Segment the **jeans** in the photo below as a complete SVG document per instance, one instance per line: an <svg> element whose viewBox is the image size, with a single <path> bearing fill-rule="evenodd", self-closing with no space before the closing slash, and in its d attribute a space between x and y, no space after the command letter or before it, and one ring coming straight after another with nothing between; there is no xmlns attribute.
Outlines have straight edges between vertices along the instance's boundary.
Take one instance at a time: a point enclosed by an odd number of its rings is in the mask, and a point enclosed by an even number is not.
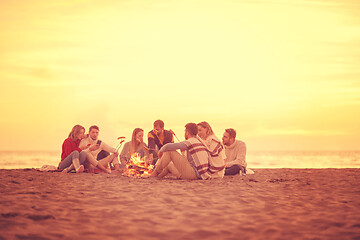
<svg viewBox="0 0 360 240"><path fill-rule="evenodd" d="M64 159L60 162L59 167L59 169L64 169L68 167L72 164L74 159L78 159L80 165L83 165L86 160L87 156L87 153L84 151L83 150L80 154L79 152L75 150Z"/></svg>
<svg viewBox="0 0 360 240"><path fill-rule="evenodd" d="M105 158L106 157L110 155L110 153L104 150L102 150L98 153L97 158L98 161Z"/></svg>
<svg viewBox="0 0 360 240"><path fill-rule="evenodd" d="M241 169L239 165L234 165L230 167L226 167L225 170L225 175L232 175L239 174Z"/></svg>

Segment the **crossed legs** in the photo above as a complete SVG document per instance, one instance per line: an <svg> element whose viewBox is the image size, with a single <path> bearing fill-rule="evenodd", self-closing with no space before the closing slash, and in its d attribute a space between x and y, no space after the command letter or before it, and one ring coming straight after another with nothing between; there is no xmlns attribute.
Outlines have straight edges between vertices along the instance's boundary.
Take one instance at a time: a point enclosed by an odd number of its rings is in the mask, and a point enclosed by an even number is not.
<svg viewBox="0 0 360 240"><path fill-rule="evenodd" d="M177 178L187 180L193 180L198 179L198 178L193 168L187 159L187 158L182 155L176 151L168 151L170 152L165 152L162 157L158 160L158 164L154 170L154 171L151 176L156 177L162 178L169 174L170 173L174 174Z"/></svg>
<svg viewBox="0 0 360 240"><path fill-rule="evenodd" d="M96 167L108 173L111 173L111 170L109 165L110 163L114 165L116 171L117 170L120 168L120 164L117 157L117 154L112 154L98 161L97 161L91 153L88 153L87 155L87 159L89 164L89 168L93 168Z"/></svg>

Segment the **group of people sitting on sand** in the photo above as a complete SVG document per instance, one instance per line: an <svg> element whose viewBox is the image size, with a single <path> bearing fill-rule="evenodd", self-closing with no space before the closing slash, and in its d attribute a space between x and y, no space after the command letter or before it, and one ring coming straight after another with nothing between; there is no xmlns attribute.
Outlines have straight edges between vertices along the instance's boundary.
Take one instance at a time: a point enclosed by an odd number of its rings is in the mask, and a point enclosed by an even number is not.
<svg viewBox="0 0 360 240"><path fill-rule="evenodd" d="M117 150L98 139L99 133L99 127L94 125L89 128L89 132L85 136L85 128L80 125L75 125L72 129L67 139L63 141L61 159L58 169L65 173L75 170L75 172L80 173L85 171L92 172L97 168L107 173L111 173L111 168L115 171L123 171L132 154L138 153L141 158L145 158L150 163L156 166L150 176L161 178L171 174L177 178L190 180L195 179L204 179L221 178L225 175L233 175L241 173L246 173L246 146L244 142L240 140L236 140L236 132L233 128L225 129L221 142L215 135L211 127L207 122L193 123L189 123L185 125L185 141L174 143L174 133L170 130L165 130L163 120L155 120L154 127L148 134L148 145L143 141L144 133L143 129L139 128L135 128L133 132L131 141L125 143L120 155Z"/></svg>

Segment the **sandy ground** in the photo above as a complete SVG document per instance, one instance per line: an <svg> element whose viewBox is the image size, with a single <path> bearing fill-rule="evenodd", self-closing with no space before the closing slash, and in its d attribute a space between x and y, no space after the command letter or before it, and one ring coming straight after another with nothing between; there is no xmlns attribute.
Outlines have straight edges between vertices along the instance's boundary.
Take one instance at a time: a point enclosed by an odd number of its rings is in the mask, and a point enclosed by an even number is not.
<svg viewBox="0 0 360 240"><path fill-rule="evenodd" d="M225 177L220 180L203 181L199 180L195 181L146 179L134 179L115 174L70 174L39 172L33 169L21 169L19 170L0 170L0 239L168 239L360 239L360 169L254 169L255 175Z"/></svg>

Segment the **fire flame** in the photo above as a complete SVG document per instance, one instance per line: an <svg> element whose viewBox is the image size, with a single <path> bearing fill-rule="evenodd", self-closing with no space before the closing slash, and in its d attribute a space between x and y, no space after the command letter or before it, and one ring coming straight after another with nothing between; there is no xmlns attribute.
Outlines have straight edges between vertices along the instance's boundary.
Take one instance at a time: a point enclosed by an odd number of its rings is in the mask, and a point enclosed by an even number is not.
<svg viewBox="0 0 360 240"><path fill-rule="evenodd" d="M150 175L152 171L154 166L149 164L147 160L146 162L146 157L141 158L139 154L137 153L135 153L131 155L130 159L126 165L126 170L124 173L123 171L123 175L131 177L141 177L146 175Z"/></svg>

